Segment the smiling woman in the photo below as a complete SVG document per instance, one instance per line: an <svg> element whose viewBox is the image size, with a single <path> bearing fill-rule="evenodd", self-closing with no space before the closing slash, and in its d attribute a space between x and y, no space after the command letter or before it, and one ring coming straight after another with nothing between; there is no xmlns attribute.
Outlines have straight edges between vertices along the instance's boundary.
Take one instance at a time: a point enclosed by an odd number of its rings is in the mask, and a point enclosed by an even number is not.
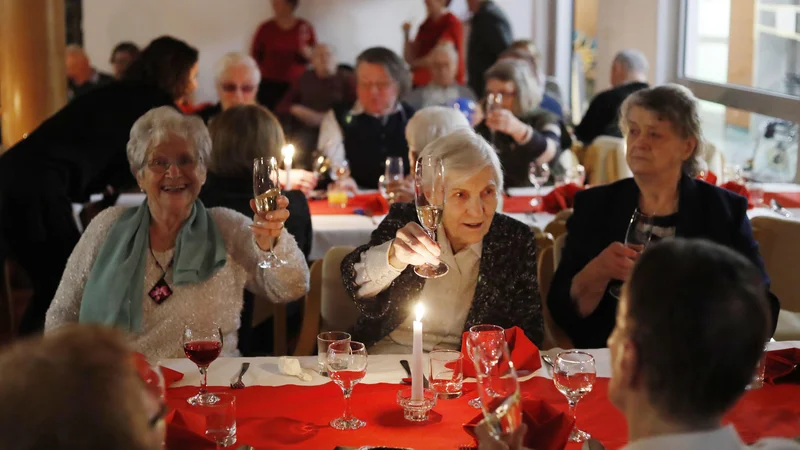
<svg viewBox="0 0 800 450"><path fill-rule="evenodd" d="M342 263L344 283L362 314L352 333L353 337L371 346L370 353L410 353L412 333L412 305L418 301L426 302L426 331L423 344L426 350L443 347L458 348L463 331L476 324L493 324L507 328L518 325L535 344L542 345L543 324L536 272L535 239L528 226L501 214L495 214L498 197L503 187L503 175L497 155L484 139L469 129L459 129L430 143L422 152L421 157L431 156L443 160L447 188L442 231L438 233L437 243L431 240L421 227L413 204L395 203L368 243L347 256ZM414 266L429 262L435 264L441 260L451 268L443 277L425 280L414 274Z"/></svg>

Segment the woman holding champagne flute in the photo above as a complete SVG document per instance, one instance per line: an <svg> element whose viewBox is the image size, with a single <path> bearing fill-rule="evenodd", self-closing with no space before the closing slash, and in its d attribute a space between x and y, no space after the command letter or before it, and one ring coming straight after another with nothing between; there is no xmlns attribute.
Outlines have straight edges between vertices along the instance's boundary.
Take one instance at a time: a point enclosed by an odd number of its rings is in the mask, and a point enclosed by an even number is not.
<svg viewBox="0 0 800 450"><path fill-rule="evenodd" d="M98 323L119 328L129 333L133 349L151 358L172 358L183 356L182 340L186 328L221 329L222 355L237 356L237 335L244 288L275 302L289 302L301 297L308 290L309 274L305 260L293 237L284 230L288 201L282 194L273 199L276 209L268 213L255 215L254 221L238 212L225 208L207 208L197 197L205 181L211 146L208 131L199 118L183 115L168 106L150 110L135 122L126 150L131 169L147 199L136 208L113 207L104 211L92 221L71 256L46 320L46 332L70 322ZM270 251L286 263L267 271L257 265L267 257Z"/></svg>
<svg viewBox="0 0 800 450"><path fill-rule="evenodd" d="M369 353L409 353L411 349L413 306L417 301L425 302L426 311L426 328L423 343L425 349L460 346L462 333L474 325L484 323L505 327L519 326L534 343L541 345L543 337L543 319L536 275L536 256L534 236L528 226L495 211L503 186L503 175L497 155L487 141L469 129L459 129L434 141L423 150L415 167L415 203L395 203L368 243L347 256L342 263L343 282L362 313L352 332L353 338L370 346Z"/></svg>

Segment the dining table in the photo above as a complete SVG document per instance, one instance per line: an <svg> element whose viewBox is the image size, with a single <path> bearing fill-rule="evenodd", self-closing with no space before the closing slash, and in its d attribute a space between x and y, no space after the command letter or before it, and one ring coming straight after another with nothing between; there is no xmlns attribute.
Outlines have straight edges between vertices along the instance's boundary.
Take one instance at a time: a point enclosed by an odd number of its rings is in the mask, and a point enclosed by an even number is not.
<svg viewBox="0 0 800 450"><path fill-rule="evenodd" d="M406 387L401 380L407 375L399 362L410 355L370 355L365 378L352 390L352 413L367 425L357 431L337 431L328 422L342 414L344 407L342 390L328 378L317 373L317 356L298 357L300 365L311 378L307 381L280 373L278 357L235 358L220 357L208 368L208 385L211 392L232 392L236 398L237 443L230 448L279 449L309 449L332 450L339 446L357 448L381 447L411 449L474 449L475 441L464 429L464 424L480 418L482 411L469 406L468 401L477 395L474 379L465 379L462 397L447 400L439 399L425 422L410 422L404 419L402 408L396 402L397 391ZM724 423L733 425L745 443L752 443L764 437L800 437L800 385L795 381L775 384L766 383L762 388L746 391L725 416ZM214 444L203 435L203 415L185 401L196 393L201 379L197 367L186 358L160 360L161 365L184 376L167 387L167 449L214 449ZM608 388L612 374L609 349L586 350L595 358L597 379L591 392L580 401L577 408L577 425L611 450L624 446L628 442L625 418L609 401ZM522 400L539 400L564 413L568 410L567 400L553 385L551 367L543 363L541 368L530 373L520 372L519 381ZM242 380L246 387L232 390L230 385L245 361L251 365ZM800 341L768 343L768 351L800 347ZM540 352L553 358L562 350L557 348ZM581 444L567 444L567 450L580 450ZM693 370L687 366L678 370Z"/></svg>

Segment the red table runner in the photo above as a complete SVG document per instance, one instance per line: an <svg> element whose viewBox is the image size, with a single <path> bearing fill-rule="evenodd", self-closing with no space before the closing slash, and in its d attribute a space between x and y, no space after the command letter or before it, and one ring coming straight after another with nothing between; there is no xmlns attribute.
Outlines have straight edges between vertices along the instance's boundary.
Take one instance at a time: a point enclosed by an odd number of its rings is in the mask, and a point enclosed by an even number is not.
<svg viewBox="0 0 800 450"><path fill-rule="evenodd" d="M353 413L368 425L358 431L336 431L327 424L341 414L344 406L341 390L332 383L320 386L251 387L236 391L238 442L260 449L307 449L332 450L336 446L384 445L420 449L454 449L461 445L472 445L471 438L462 430L462 425L480 413L466 404L475 394L475 384L465 384L465 395L459 399L438 401L427 424L415 424L404 420L402 410L396 403L396 393L402 386L389 384L359 385L353 391ZM726 417L726 422L732 422L745 442L751 443L764 436L789 437L800 435L800 402L800 384L779 384L748 392ZM627 431L624 418L607 400L608 379L599 379L593 391L578 404L578 426L598 439L610 450L626 445ZM168 448L172 450L193 449L213 449L214 445L203 437L203 420L184 400L198 391L196 386L168 389L168 403L172 409L168 417ZM524 398L545 400L564 412L568 410L565 397L555 389L551 380L537 377L521 384ZM570 444L567 449L578 450L580 445Z"/></svg>

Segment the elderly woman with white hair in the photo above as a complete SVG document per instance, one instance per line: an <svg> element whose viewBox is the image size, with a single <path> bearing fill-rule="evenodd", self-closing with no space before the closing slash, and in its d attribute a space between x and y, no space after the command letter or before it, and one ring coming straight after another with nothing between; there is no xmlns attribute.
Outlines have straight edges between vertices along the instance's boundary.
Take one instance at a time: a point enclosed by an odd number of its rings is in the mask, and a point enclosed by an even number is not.
<svg viewBox="0 0 800 450"><path fill-rule="evenodd" d="M256 104L256 97L259 84L261 80L261 73L255 60L247 54L239 52L229 52L217 61L214 67L214 79L219 101L218 103L198 111L197 115L201 117L206 124L215 116L221 112L233 106L240 105Z"/></svg>
<svg viewBox="0 0 800 450"><path fill-rule="evenodd" d="M301 297L308 289L309 273L302 253L284 226L289 201L281 195L278 201L279 208L265 216L255 216L255 223L242 214L226 208L206 208L197 197L206 178L206 165L210 158L211 142L207 129L199 118L183 115L171 108L161 107L150 111L136 121L131 131L127 151L130 168L147 197L140 206L133 208L113 207L104 211L92 221L70 257L58 290L47 315L45 329L49 331L71 322L98 323L119 328L130 333L133 348L149 357L159 358L183 356L181 342L185 327L220 328L224 337L223 355L237 355L237 332L242 304L242 289L246 288L275 302L287 302ZM270 246L288 264L268 270L258 269Z"/></svg>
<svg viewBox="0 0 800 450"><path fill-rule="evenodd" d="M342 263L343 281L361 314L352 332L353 337L371 346L370 353L409 353L412 345L413 304L422 297L426 303L426 331L423 341L425 349L460 347L462 333L473 325L487 323L505 327L519 326L535 344L541 345L543 338L543 319L537 279L537 257L534 237L529 227L507 216L495 213L499 197L503 190L503 176L498 157L487 141L469 129L459 129L433 142L423 150L422 155L441 158L445 169L446 199L442 224L435 243L420 226L414 204L395 203L368 243L348 255ZM443 261L451 268L445 276L426 280L416 275L412 266Z"/></svg>
<svg viewBox="0 0 800 450"><path fill-rule="evenodd" d="M504 169L508 187L530 186L528 174L530 163L548 163L556 157L562 148L568 148L569 143L561 140L569 135L556 115L541 108L543 92L528 64L520 60L506 59L498 62L485 73L487 100L491 95L501 101L491 105L484 103L485 119L476 128L476 132L482 135L493 144L497 151Z"/></svg>

